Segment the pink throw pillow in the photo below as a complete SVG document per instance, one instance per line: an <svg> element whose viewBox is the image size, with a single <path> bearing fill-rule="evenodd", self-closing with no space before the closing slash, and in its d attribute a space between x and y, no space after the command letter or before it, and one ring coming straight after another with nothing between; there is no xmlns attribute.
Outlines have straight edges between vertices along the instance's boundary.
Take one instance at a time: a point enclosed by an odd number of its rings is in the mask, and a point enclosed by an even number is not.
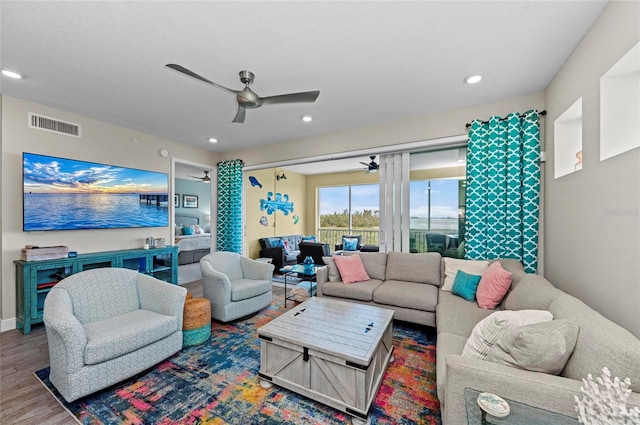
<svg viewBox="0 0 640 425"><path fill-rule="evenodd" d="M368 275L360 257L358 254L347 256L332 256L338 269L343 283L351 283L369 280L370 278Z"/></svg>
<svg viewBox="0 0 640 425"><path fill-rule="evenodd" d="M484 309L495 309L502 300L512 284L512 274L503 268L499 261L495 261L483 272L476 294L477 304Z"/></svg>

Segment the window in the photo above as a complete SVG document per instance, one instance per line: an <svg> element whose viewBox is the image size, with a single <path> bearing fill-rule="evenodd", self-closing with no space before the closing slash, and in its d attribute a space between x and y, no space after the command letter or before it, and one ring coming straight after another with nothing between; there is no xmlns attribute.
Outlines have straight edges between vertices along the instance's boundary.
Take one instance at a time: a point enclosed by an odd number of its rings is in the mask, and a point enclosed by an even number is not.
<svg viewBox="0 0 640 425"><path fill-rule="evenodd" d="M318 188L319 212L319 227L318 232L320 240L333 246L341 243L343 234L362 235L362 244L371 245L378 245L379 223L379 184L364 184L362 185L354 185Z"/></svg>
<svg viewBox="0 0 640 425"><path fill-rule="evenodd" d="M464 214L465 180L454 178L421 180L410 181L410 252L438 252L442 255L461 258L458 249L464 237Z"/></svg>

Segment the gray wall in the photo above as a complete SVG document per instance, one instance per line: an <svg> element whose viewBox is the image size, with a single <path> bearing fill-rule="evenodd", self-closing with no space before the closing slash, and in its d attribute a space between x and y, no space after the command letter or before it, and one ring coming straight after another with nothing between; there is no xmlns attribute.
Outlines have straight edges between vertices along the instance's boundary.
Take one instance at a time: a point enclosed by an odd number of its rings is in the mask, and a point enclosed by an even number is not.
<svg viewBox="0 0 640 425"><path fill-rule="evenodd" d="M600 77L640 40L640 2L611 1L544 93L548 113L545 124L547 161L545 167L547 177L545 187L545 275L554 285L579 298L602 314L640 337L640 149L635 149L600 162ZM583 98L583 169L554 180L554 120L579 98Z"/></svg>
<svg viewBox="0 0 640 425"><path fill-rule="evenodd" d="M175 193L180 195L180 206L174 209L176 215L186 215L199 217L201 226L209 233L211 226L210 220L211 204L211 184L204 183L196 180L188 180L175 177L174 182ZM194 195L198 196L198 208L182 208L182 195ZM179 220L176 219L176 225L180 224Z"/></svg>
<svg viewBox="0 0 640 425"><path fill-rule="evenodd" d="M36 232L22 232L22 151L30 152L168 173L171 181L171 156L176 155L183 160L215 165L219 157L217 153L206 151L155 136L9 96L2 95L2 164L0 180L2 204L11 208L2 208L0 217L2 246L1 266L2 284L0 288L1 303L0 308L0 330L15 328L16 302L14 260L20 258L22 248L27 244L42 246L67 245L72 250L85 253L141 247L145 236L162 237L169 241L173 240L173 233L169 227L129 229L108 229ZM28 111L82 125L82 139L34 129L28 127ZM171 155L167 158L161 157L157 152L165 148Z"/></svg>

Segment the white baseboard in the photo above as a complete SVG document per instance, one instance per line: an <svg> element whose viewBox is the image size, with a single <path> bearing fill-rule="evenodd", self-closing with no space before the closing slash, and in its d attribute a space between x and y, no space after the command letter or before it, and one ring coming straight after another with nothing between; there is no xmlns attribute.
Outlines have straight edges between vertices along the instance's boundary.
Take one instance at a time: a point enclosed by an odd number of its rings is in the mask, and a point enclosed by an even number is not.
<svg viewBox="0 0 640 425"><path fill-rule="evenodd" d="M0 332L3 332L16 329L16 319L14 316L13 318L5 319L0 321Z"/></svg>

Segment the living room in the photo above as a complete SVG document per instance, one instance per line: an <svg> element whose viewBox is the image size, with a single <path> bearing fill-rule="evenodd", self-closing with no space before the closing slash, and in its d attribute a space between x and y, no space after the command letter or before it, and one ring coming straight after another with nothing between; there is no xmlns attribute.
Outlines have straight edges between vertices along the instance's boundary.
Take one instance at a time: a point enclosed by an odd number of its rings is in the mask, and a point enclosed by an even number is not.
<svg viewBox="0 0 640 425"><path fill-rule="evenodd" d="M2 112L2 276L0 314L2 332L16 332L16 275L14 262L25 245L51 246L64 245L80 253L139 248L148 236L172 240L172 226L157 228L26 233L22 231L22 152L30 152L161 172L173 176L176 161L214 166L220 161L240 158L255 171L278 169L283 161L307 163L340 153L363 151L378 154L390 146L441 140L467 134L465 124L473 120L536 109L548 113L541 121L544 158L541 203L542 217L540 235L538 272L560 289L578 298L607 318L640 338L640 314L637 306L640 299L640 218L640 151L637 147L605 159L601 159L601 105L600 82L603 75L640 41L640 30L637 25L640 9L638 2L611 1L602 7L580 35L551 78L535 90L510 93L507 97L492 93L481 96L467 92L467 104L397 117L375 117L374 123L362 128L344 127L331 133L310 135L296 127L273 144L239 149L220 140L217 148L205 140L211 135L200 132L201 145L183 143L181 138L162 137L153 132L120 125L120 114L96 117L90 106L83 106L87 112L75 111L73 103L61 97L55 106L22 96L3 77ZM582 170L555 178L555 122L578 98L582 98ZM215 118L229 125L235 110L229 98L224 98L227 113L216 117L192 117L180 111L189 99L164 96L158 89L158 96L145 102L179 106L169 108L167 113L189 123ZM26 124L29 112L79 125L82 130L82 139L31 128ZM6 36L6 28L29 24L27 19L10 22L11 16L3 3L3 66L16 68L27 67L30 61L8 47L15 39ZM284 230L283 234L300 233L309 235L317 232L312 190L306 190L305 209L300 215L302 232ZM323 81L292 75L299 90L313 89ZM257 233L245 236L246 255L256 258ZM25 69L25 77L20 83L37 85L38 90L47 91L46 81L33 83L36 71ZM251 119L259 123L266 108L247 111L246 126L251 126ZM100 104L110 93L94 87L94 104ZM184 88L191 82L173 72L170 79ZM405 68L407 86L415 85L420 78ZM186 41L184 49L197 49L199 55L208 55L209 45L187 47ZM564 38L563 29L555 27L557 32L545 40L550 46L555 38ZM201 96L209 99L228 95L212 89ZM237 46L250 59L252 52L250 42ZM160 68L178 58L163 58L164 62L152 66ZM534 33L530 42L537 45L543 35ZM162 117L153 117L146 125L161 124ZM98 83L105 75L97 68L94 75ZM283 83L283 87L273 87L274 92L285 92L290 89ZM343 88L347 92L352 77L346 76ZM529 75L508 75L511 79L524 80ZM135 75L143 86L145 70ZM438 56L424 59L429 64L440 61ZM289 74L296 74L294 64L287 64ZM315 116L313 125L322 126L322 118ZM130 17L132 29L141 17ZM66 84L71 85L74 77L72 68ZM243 64L225 64L234 71ZM236 127L235 138L245 137ZM529 2L526 7L539 7L537 2ZM140 97L142 92L132 92L131 97ZM74 35L81 39L83 27ZM543 63L545 56L532 58ZM638 121L627 123L637 129ZM366 162L366 155L356 160ZM450 60L461 57L450 54ZM375 91L384 87L369 87Z"/></svg>

